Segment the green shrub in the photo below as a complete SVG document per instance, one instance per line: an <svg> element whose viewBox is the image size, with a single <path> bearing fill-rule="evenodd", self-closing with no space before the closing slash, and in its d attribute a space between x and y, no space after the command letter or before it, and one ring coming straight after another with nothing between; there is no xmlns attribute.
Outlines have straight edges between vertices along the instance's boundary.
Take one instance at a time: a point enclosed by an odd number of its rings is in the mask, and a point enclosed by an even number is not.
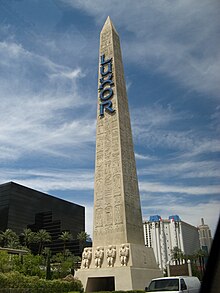
<svg viewBox="0 0 220 293"><path fill-rule="evenodd" d="M50 280L40 279L39 277L35 276L25 276L22 274L18 272L13 272L9 273L5 273L7 274L0 273L0 288L3 289L15 288L18 289L27 288L29 289L31 293L66 293L72 291L78 291L82 292L82 284L79 280L75 279L74 280L70 282L61 280Z"/></svg>

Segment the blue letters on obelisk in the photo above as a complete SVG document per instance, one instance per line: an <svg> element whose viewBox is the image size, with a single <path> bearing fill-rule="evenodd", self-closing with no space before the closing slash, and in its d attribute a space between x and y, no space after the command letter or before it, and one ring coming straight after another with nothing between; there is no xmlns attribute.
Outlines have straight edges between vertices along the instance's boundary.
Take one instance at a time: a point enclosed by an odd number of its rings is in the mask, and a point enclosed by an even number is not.
<svg viewBox="0 0 220 293"><path fill-rule="evenodd" d="M113 89L110 87L114 85L114 83L112 80L113 75L112 72L112 58L105 60L105 56L104 53L101 57L101 62L100 73L102 77L100 80L100 87L99 85L100 94L99 96L101 101L100 106L100 116L104 116L104 110L106 110L112 113L116 110L112 109L112 103L109 99L113 96ZM109 87L104 87L107 85L109 85Z"/></svg>

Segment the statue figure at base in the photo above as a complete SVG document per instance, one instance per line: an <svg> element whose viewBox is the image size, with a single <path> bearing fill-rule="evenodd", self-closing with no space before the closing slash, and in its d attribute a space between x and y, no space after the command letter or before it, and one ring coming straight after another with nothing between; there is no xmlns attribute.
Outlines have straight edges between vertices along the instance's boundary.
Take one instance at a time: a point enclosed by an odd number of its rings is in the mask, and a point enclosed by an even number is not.
<svg viewBox="0 0 220 293"><path fill-rule="evenodd" d="M91 248L85 248L82 255L82 268L84 268L88 269L90 265L92 256L92 253Z"/></svg>
<svg viewBox="0 0 220 293"><path fill-rule="evenodd" d="M119 253L121 264L121 266L127 266L128 259L129 255L129 246L125 244L122 244L120 249Z"/></svg>
<svg viewBox="0 0 220 293"><path fill-rule="evenodd" d="M109 245L106 253L107 259L108 267L113 267L114 265L116 254L116 247L111 245Z"/></svg>
<svg viewBox="0 0 220 293"><path fill-rule="evenodd" d="M104 249L101 247L97 247L96 251L95 252L95 267L97 268L101 268L102 263L104 254Z"/></svg>

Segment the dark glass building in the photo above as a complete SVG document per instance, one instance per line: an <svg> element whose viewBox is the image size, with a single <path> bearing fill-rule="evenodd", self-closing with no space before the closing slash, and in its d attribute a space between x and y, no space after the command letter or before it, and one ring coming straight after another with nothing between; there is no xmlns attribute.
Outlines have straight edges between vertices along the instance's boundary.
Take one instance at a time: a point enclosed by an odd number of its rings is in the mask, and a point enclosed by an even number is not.
<svg viewBox="0 0 220 293"><path fill-rule="evenodd" d="M85 209L84 207L58 198L18 184L13 182L9 182L0 185L0 231L4 231L7 229L11 229L19 235L22 233L24 228L29 228L36 233L40 229L44 229L48 231L52 238L52 242L46 245L52 249L53 254L63 250L63 241L59 239L59 237L63 231L68 231L73 235L73 240L68 242L65 247L76 255L80 255L79 241L77 239L77 234L85 230Z"/></svg>

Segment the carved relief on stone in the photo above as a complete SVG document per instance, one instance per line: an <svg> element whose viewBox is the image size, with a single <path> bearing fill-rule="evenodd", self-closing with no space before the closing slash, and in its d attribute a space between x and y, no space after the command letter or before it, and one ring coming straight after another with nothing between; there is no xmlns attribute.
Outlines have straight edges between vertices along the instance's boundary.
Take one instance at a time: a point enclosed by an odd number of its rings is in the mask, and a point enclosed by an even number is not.
<svg viewBox="0 0 220 293"><path fill-rule="evenodd" d="M127 266L128 261L129 257L129 245L125 244L122 244L120 248L119 253L120 258L121 266Z"/></svg>
<svg viewBox="0 0 220 293"><path fill-rule="evenodd" d="M82 268L84 269L88 269L90 265L92 257L92 249L90 248L84 248L84 250L82 254Z"/></svg>
<svg viewBox="0 0 220 293"><path fill-rule="evenodd" d="M104 160L103 156L103 152L99 152L101 153L97 153L96 164L97 167L101 166L103 163L103 158Z"/></svg>
<svg viewBox="0 0 220 293"><path fill-rule="evenodd" d="M113 223L113 217L112 206L107 206L105 209L105 225L112 225Z"/></svg>
<svg viewBox="0 0 220 293"><path fill-rule="evenodd" d="M95 194L96 199L100 199L103 198L103 183L102 179L98 179L97 181L96 179Z"/></svg>
<svg viewBox="0 0 220 293"><path fill-rule="evenodd" d="M119 151L115 152L112 153L113 161L118 160L119 160L120 157L119 152Z"/></svg>
<svg viewBox="0 0 220 293"><path fill-rule="evenodd" d="M107 150L105 152L105 160L110 160L111 158L112 152L111 148L107 148Z"/></svg>
<svg viewBox="0 0 220 293"><path fill-rule="evenodd" d="M110 184L105 183L104 190L104 196L107 197L111 197L112 195L112 182L110 182Z"/></svg>
<svg viewBox="0 0 220 293"><path fill-rule="evenodd" d="M108 173L106 173L104 179L105 185L111 185L112 183L112 177L111 170L107 170L110 172Z"/></svg>
<svg viewBox="0 0 220 293"><path fill-rule="evenodd" d="M114 218L116 226L118 224L122 224L123 222L123 215L122 204L117 204L119 205L115 205L114 210Z"/></svg>
<svg viewBox="0 0 220 293"><path fill-rule="evenodd" d="M103 206L103 200L98 198L99 199L97 199L95 204L97 208L102 208Z"/></svg>
<svg viewBox="0 0 220 293"><path fill-rule="evenodd" d="M111 143L110 141L109 144L105 144L104 148L104 152L105 158L107 154L112 152Z"/></svg>
<svg viewBox="0 0 220 293"><path fill-rule="evenodd" d="M111 169L110 170L106 170L106 171L104 175L104 184L107 185L112 185L112 180L113 180L112 176Z"/></svg>
<svg viewBox="0 0 220 293"><path fill-rule="evenodd" d="M118 125L117 120L113 120L112 123L112 127L113 131L115 130L117 130ZM114 136L116 135L113 135L113 132L112 132L112 136ZM117 133L118 135L118 130Z"/></svg>
<svg viewBox="0 0 220 293"><path fill-rule="evenodd" d="M120 161L118 159L114 159L112 162L112 170L114 174L121 172L120 171Z"/></svg>
<svg viewBox="0 0 220 293"><path fill-rule="evenodd" d="M105 174L107 174L111 173L111 160L106 160L105 163Z"/></svg>
<svg viewBox="0 0 220 293"><path fill-rule="evenodd" d="M116 246L109 245L106 253L107 261L108 267L113 267L115 262L116 256Z"/></svg>
<svg viewBox="0 0 220 293"><path fill-rule="evenodd" d="M97 247L96 251L95 252L94 259L95 257L95 267L97 268L101 268L102 263L103 261L104 253L104 249L101 247Z"/></svg>
<svg viewBox="0 0 220 293"><path fill-rule="evenodd" d="M114 204L117 205L121 204L121 199L122 201L121 196L121 194L120 193L118 194L114 194Z"/></svg>
<svg viewBox="0 0 220 293"><path fill-rule="evenodd" d="M95 226L98 227L102 227L103 225L103 209L101 208L97 208L95 212Z"/></svg>
<svg viewBox="0 0 220 293"><path fill-rule="evenodd" d="M112 137L114 138L118 138L118 133L119 135L118 129L113 129L112 132ZM113 125L118 125L116 124L117 122L116 120Z"/></svg>
<svg viewBox="0 0 220 293"><path fill-rule="evenodd" d="M100 118L100 120L97 120L98 125L97 126L97 141L103 136L104 128L103 122Z"/></svg>
<svg viewBox="0 0 220 293"><path fill-rule="evenodd" d="M113 192L115 193L120 192L121 188L121 178L120 174L115 174L113 177L113 183L114 181L113 188Z"/></svg>
<svg viewBox="0 0 220 293"><path fill-rule="evenodd" d="M101 150L103 151L104 145L104 143L102 139L98 140L100 141L97 141L96 147L98 151Z"/></svg>
<svg viewBox="0 0 220 293"><path fill-rule="evenodd" d="M112 225L109 225L104 228L106 234L108 234L108 235L114 232L114 230Z"/></svg>
<svg viewBox="0 0 220 293"><path fill-rule="evenodd" d="M115 152L117 152L119 148L119 144L117 140L116 140L114 141L113 142L112 147L112 151Z"/></svg>
<svg viewBox="0 0 220 293"><path fill-rule="evenodd" d="M118 146L119 144L119 140L118 136L114 137L113 135L112 137L112 146L116 146L114 145Z"/></svg>

